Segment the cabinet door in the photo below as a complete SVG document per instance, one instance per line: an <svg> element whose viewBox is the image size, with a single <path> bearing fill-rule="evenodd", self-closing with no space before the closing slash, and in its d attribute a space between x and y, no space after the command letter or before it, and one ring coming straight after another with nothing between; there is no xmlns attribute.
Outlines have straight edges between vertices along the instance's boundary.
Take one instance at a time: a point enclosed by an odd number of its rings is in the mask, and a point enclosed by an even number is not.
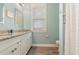
<svg viewBox="0 0 79 59"><path fill-rule="evenodd" d="M32 44L32 33L30 33L29 39L30 39L29 43L31 48Z"/></svg>
<svg viewBox="0 0 79 59"><path fill-rule="evenodd" d="M31 33L27 33L27 51L31 48L32 44L32 37Z"/></svg>
<svg viewBox="0 0 79 59"><path fill-rule="evenodd" d="M30 36L28 33L24 35L20 38L22 38L21 43L21 54L23 55L27 54L27 53L29 50L32 44L32 40L30 39L31 37L30 38L31 34Z"/></svg>
<svg viewBox="0 0 79 59"><path fill-rule="evenodd" d="M21 43L21 50L22 56L24 53L24 55L28 52L27 45L28 47L27 42L26 40L22 40Z"/></svg>
<svg viewBox="0 0 79 59"><path fill-rule="evenodd" d="M24 55L27 53L27 39L26 41L25 36L24 34L21 38L21 43L20 44L21 50L21 54Z"/></svg>

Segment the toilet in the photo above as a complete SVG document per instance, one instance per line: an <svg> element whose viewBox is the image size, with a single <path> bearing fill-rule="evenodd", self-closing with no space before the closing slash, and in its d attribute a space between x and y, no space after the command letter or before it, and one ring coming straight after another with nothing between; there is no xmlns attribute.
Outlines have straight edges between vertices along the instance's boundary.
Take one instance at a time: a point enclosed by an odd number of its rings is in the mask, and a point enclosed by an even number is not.
<svg viewBox="0 0 79 59"><path fill-rule="evenodd" d="M59 40L56 40L56 45L59 45Z"/></svg>

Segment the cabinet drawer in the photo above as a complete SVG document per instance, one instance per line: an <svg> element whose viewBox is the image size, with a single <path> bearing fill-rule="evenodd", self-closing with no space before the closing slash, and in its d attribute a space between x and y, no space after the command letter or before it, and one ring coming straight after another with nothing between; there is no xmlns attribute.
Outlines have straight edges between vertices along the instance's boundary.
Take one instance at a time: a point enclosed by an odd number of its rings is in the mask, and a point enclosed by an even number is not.
<svg viewBox="0 0 79 59"><path fill-rule="evenodd" d="M15 52L18 48L18 44L17 43L5 49L0 52L0 55L9 55Z"/></svg>

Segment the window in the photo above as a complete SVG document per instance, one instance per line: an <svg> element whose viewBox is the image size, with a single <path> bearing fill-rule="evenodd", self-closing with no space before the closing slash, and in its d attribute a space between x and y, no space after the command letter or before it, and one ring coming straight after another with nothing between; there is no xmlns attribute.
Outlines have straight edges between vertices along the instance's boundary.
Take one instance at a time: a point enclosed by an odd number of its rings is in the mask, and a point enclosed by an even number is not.
<svg viewBox="0 0 79 59"><path fill-rule="evenodd" d="M42 32L43 31L47 31L47 22L46 15L47 17L46 10L46 4L32 4L32 26L34 31Z"/></svg>

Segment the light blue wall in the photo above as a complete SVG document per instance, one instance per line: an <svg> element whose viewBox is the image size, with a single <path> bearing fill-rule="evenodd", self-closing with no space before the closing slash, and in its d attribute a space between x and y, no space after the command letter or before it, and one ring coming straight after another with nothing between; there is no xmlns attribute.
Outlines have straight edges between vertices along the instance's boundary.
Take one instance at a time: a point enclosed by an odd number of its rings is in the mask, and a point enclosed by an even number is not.
<svg viewBox="0 0 79 59"><path fill-rule="evenodd" d="M31 26L27 24L29 21L27 22L27 17L28 17L28 14L24 15L24 18L22 19L22 23L21 24L18 24L16 23L15 14L16 13L16 10L21 11L22 12L22 10L21 9L17 8L17 5L15 3L6 3L3 6L4 7L4 11L3 12L5 13L5 16L4 16L4 24L0 23L0 31L6 31L11 29L13 29L13 30L20 30L20 29L24 29L24 28L26 29ZM6 16L6 9L8 9L12 11L13 14L14 14L14 18L11 18ZM2 13L1 9L3 9L1 8L0 10L1 12L0 13ZM25 25L25 22L26 22L26 25ZM27 10L27 8L25 8ZM25 17L26 17L26 20ZM24 21L24 24L23 24ZM25 14L25 13L24 14ZM1 16L1 15L0 15ZM29 19L28 19L29 20ZM25 26L24 25L25 25ZM25 27L26 26L26 27Z"/></svg>
<svg viewBox="0 0 79 59"><path fill-rule="evenodd" d="M14 19L12 18L7 17L6 14L6 7L8 10L8 8L14 13L15 13L14 9L14 5L13 4L9 4L7 3L3 5L4 11L3 12L5 13L4 18L4 24L0 23L0 31L5 31L11 29L15 29L14 24ZM0 8L0 10L1 10L1 9Z"/></svg>
<svg viewBox="0 0 79 59"><path fill-rule="evenodd" d="M48 32L49 38L48 38L50 41L50 43L55 43L57 39L58 41L59 39L59 4L54 3L50 3L49 5L48 3Z"/></svg>
<svg viewBox="0 0 79 59"><path fill-rule="evenodd" d="M46 32L39 32L41 33L37 32L33 32L33 44L50 44L52 42L47 38L45 38L45 35L49 34Z"/></svg>
<svg viewBox="0 0 79 59"><path fill-rule="evenodd" d="M24 7L23 7L24 19L24 29L30 29L31 27L31 4L30 3L26 3Z"/></svg>
<svg viewBox="0 0 79 59"><path fill-rule="evenodd" d="M47 5L47 14L48 28L48 32L47 33L43 32L42 33L34 32L33 33L33 44L53 44L57 41L55 40L59 40L59 4L54 3L50 4L52 3L48 4ZM48 38L45 38L45 34L46 36L48 33ZM42 35L44 38L41 38Z"/></svg>
<svg viewBox="0 0 79 59"><path fill-rule="evenodd" d="M5 4L1 3L0 6L0 21L2 18L3 12L2 14L3 6Z"/></svg>

